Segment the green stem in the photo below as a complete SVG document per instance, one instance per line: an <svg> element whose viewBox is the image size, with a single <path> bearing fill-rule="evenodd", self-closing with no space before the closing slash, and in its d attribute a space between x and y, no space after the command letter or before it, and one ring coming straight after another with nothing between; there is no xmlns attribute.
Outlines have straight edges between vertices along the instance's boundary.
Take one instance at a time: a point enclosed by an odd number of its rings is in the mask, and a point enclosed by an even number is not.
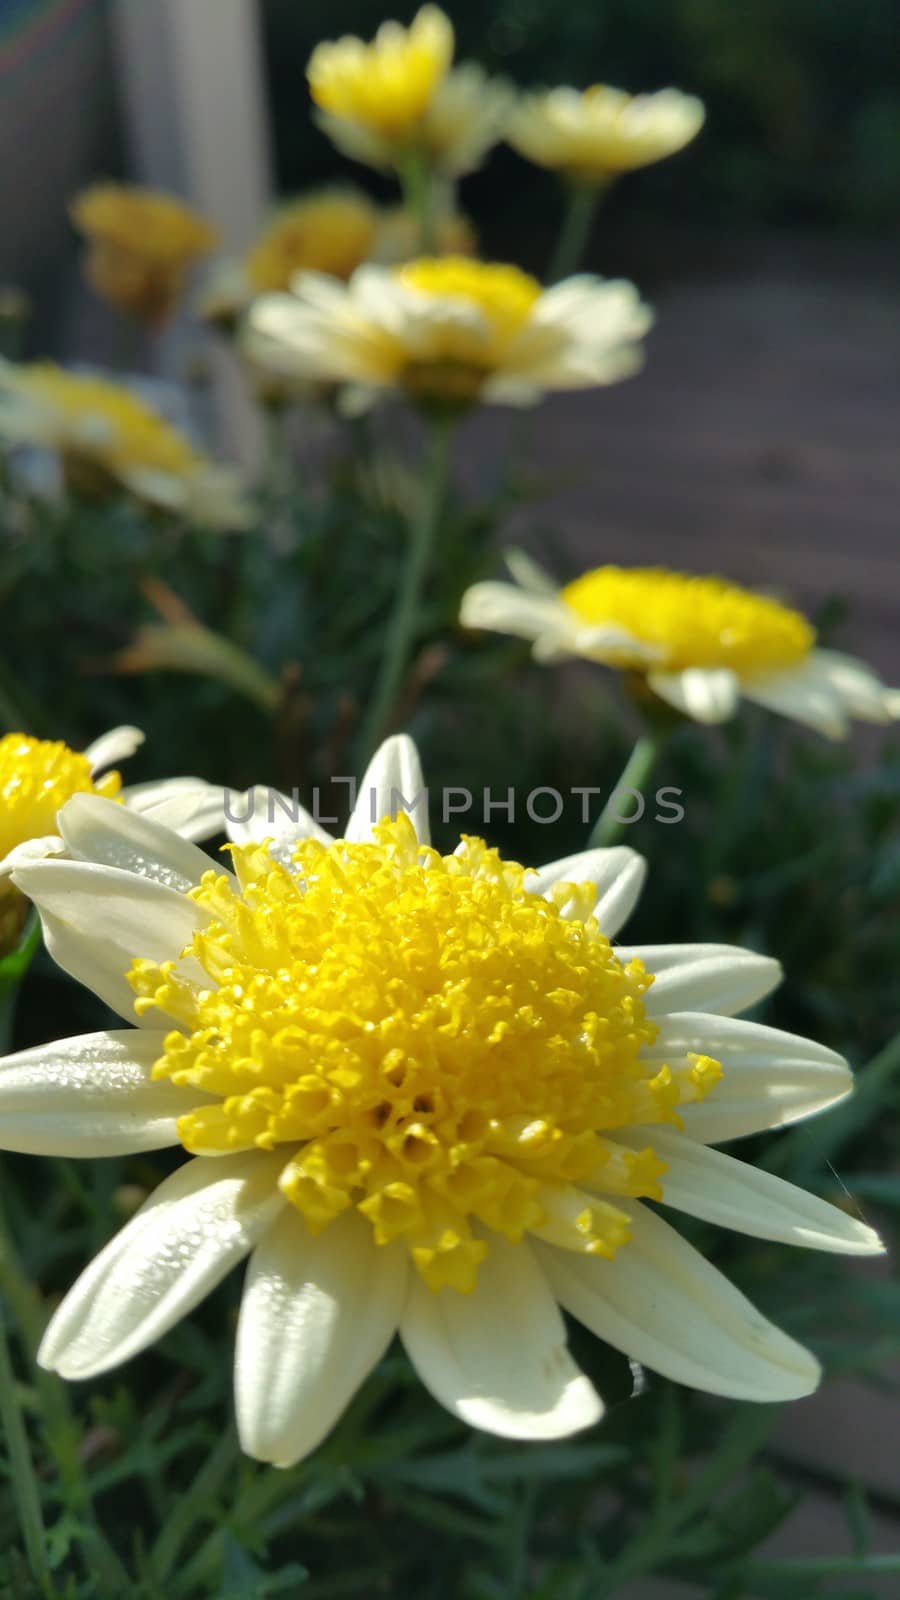
<svg viewBox="0 0 900 1600"><path fill-rule="evenodd" d="M32 910L17 947L0 961L0 1052L6 1053L11 1046L16 1007L19 991L40 943L40 922Z"/></svg>
<svg viewBox="0 0 900 1600"><path fill-rule="evenodd" d="M429 255L434 251L436 239L436 204L435 185L429 162L421 153L415 151L408 154L398 172L403 189L405 206L417 220L419 231L419 250L422 255Z"/></svg>
<svg viewBox="0 0 900 1600"><path fill-rule="evenodd" d="M409 549L388 628L386 644L377 681L360 734L360 750L364 769L390 720L414 644L422 596L448 485L454 430L453 418L439 415L431 420L430 458L421 501L410 531Z"/></svg>
<svg viewBox="0 0 900 1600"><path fill-rule="evenodd" d="M616 797L623 791L630 790L641 794L645 783L657 760L664 743L664 737L659 734L644 733L637 741L606 806L597 821L589 837L589 846L607 846L615 842L630 823L621 817L621 805L615 806Z"/></svg>
<svg viewBox="0 0 900 1600"><path fill-rule="evenodd" d="M548 271L548 283L552 285L578 271L582 263L596 213L600 195L599 186L573 183L568 186L568 196L565 216Z"/></svg>
<svg viewBox="0 0 900 1600"><path fill-rule="evenodd" d="M19 1524L32 1574L42 1593L49 1600L55 1593L46 1553L46 1538L42 1515L39 1486L32 1459L16 1386L2 1310L0 1310L0 1413L9 1460L12 1492L16 1507Z"/></svg>
<svg viewBox="0 0 900 1600"><path fill-rule="evenodd" d="M59 1488L69 1510L75 1518L87 1524L83 1545L84 1564L105 1587L97 1592L112 1595L128 1593L128 1578L118 1558L103 1536L94 1518L92 1500L80 1453L80 1432L62 1380L38 1365L36 1355L45 1327L46 1315L38 1293L28 1278L20 1261L3 1210L0 1206L0 1291L10 1308L29 1360L39 1405L42 1426L49 1452L57 1469Z"/></svg>

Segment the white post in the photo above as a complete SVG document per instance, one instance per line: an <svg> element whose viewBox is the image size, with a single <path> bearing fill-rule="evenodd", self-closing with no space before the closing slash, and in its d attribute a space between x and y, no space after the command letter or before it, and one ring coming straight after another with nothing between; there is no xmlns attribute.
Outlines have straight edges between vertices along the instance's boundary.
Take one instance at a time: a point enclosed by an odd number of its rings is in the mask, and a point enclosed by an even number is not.
<svg viewBox="0 0 900 1600"><path fill-rule="evenodd" d="M121 76L122 108L131 146L133 171L137 181L179 192L216 221L226 249L242 252L257 231L268 209L270 193L268 123L257 0L115 0L113 11L116 52ZM230 359L224 351L213 350L214 387L224 446L248 466L260 458L259 422Z"/></svg>

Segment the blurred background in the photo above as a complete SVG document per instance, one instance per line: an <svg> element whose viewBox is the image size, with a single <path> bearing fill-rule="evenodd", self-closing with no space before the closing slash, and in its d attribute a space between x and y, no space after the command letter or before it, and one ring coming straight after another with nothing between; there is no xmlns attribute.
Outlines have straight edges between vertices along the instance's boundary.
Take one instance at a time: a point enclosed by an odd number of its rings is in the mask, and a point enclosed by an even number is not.
<svg viewBox="0 0 900 1600"><path fill-rule="evenodd" d="M709 120L699 140L680 156L632 175L615 189L594 230L587 265L603 274L632 276L660 313L645 372L636 383L549 402L537 414L530 467L541 497L504 536L543 551L551 538L560 578L599 561L659 562L700 572L711 568L788 596L817 614L828 606L833 642L860 650L884 676L900 682L898 547L900 355L897 248L900 213L900 20L894 0L523 0L453 0L459 54L524 84L608 82L636 92L673 84L705 99ZM370 37L386 12L380 0L0 0L0 281L21 286L34 298L28 353L95 361L116 355L116 325L82 288L65 205L73 192L99 176L122 177L178 190L218 217L231 248L247 246L272 197L343 175L381 195L389 186L336 155L310 122L304 68L316 40L350 30ZM900 1498L895 1423L875 1393L848 1379L792 1411L778 1444L812 1491L776 1546L799 1553L844 1548L829 1488L837 1474L864 1484L876 1515L877 1548L897 1548ZM461 189L462 206L478 218L484 248L542 272L550 252L560 200L554 182L502 147ZM464 481L484 491L514 424L500 411L471 423L462 455ZM240 414L231 412L231 444L242 447ZM388 9L405 22L417 7L400 2ZM674 1600L678 1585L651 1591Z"/></svg>
<svg viewBox="0 0 900 1600"><path fill-rule="evenodd" d="M702 570L716 562L727 540L733 577L783 588L814 609L838 594L852 612L842 642L860 645L885 674L900 672L896 619L900 319L897 315L897 240L900 217L900 20L893 0L568 0L456 0L458 52L524 84L605 81L636 91L673 84L704 97L709 120L701 138L679 157L635 173L614 189L593 235L588 266L605 274L633 276L660 313L641 382L542 408L534 458L547 520L559 530L562 562L578 564L601 539L607 559L662 560ZM343 173L378 193L379 178L336 155L309 119L304 67L315 41L350 29L369 36L384 17L381 0L191 0L3 0L0 4L0 207L0 281L20 283L36 300L30 352L97 359L116 350L113 323L80 287L65 201L90 178L123 175L181 190L215 213L232 248L246 246L273 193L291 193ZM484 247L539 271L546 264L559 200L553 180L502 146L462 188L462 205L478 217ZM466 454L473 479L487 474L509 424L498 414L477 423ZM397 4L394 13L407 21L416 5Z"/></svg>

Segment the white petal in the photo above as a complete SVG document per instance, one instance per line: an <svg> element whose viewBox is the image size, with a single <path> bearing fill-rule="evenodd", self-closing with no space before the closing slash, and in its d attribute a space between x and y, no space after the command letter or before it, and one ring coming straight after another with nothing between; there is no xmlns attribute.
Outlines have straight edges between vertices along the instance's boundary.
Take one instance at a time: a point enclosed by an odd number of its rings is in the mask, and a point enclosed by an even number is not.
<svg viewBox="0 0 900 1600"><path fill-rule="evenodd" d="M118 868L185 893L198 884L205 873L214 868L211 858L194 845L146 815L140 815L113 801L90 795L76 795L63 806L58 817L60 832L72 859Z"/></svg>
<svg viewBox="0 0 900 1600"><path fill-rule="evenodd" d="M301 1215L288 1205L259 1242L249 1264L237 1332L235 1376L236 1411L242 1448L251 1456L283 1468L291 1465L309 1454L329 1432L361 1384L384 1353L397 1328L407 1287L410 1257L402 1245L376 1247L371 1227L357 1212L346 1212L314 1238Z"/></svg>
<svg viewBox="0 0 900 1600"><path fill-rule="evenodd" d="M257 785L239 794L229 790L226 811L226 829L229 839L236 844L257 843L270 839L282 848L272 852L289 861L292 846L303 839L312 838L324 843L332 843L332 837L296 799L266 785Z"/></svg>
<svg viewBox="0 0 900 1600"><path fill-rule="evenodd" d="M84 752L90 762L92 773L96 775L130 757L144 743L145 735L141 730L133 726L123 725L111 730L90 744Z"/></svg>
<svg viewBox="0 0 900 1600"><path fill-rule="evenodd" d="M741 688L745 698L768 709L811 727L828 738L837 739L846 736L847 724L840 698L819 672L810 669L807 662L797 667L744 680Z"/></svg>
<svg viewBox="0 0 900 1600"><path fill-rule="evenodd" d="M728 1015L751 1006L770 992L782 979L782 969L776 960L737 947L714 944L685 944L645 946L617 946L616 955L623 962L638 958L655 977L655 981L644 1000L647 1015L658 1017L668 1012L685 1010L708 1011Z"/></svg>
<svg viewBox="0 0 900 1600"><path fill-rule="evenodd" d="M859 1220L801 1188L674 1131L655 1128L649 1140L658 1156L668 1165L662 1179L663 1203L693 1216L751 1236L842 1254L872 1255L885 1252L876 1232ZM645 1148L648 1141L641 1133L617 1132L617 1141L636 1151Z"/></svg>
<svg viewBox="0 0 900 1600"><path fill-rule="evenodd" d="M564 1322L527 1241L515 1246L492 1233L489 1256L481 1267L475 1292L465 1296L448 1289L435 1295L413 1271L408 1302L401 1324L402 1339L419 1376L438 1401L471 1426L509 1438L544 1439L564 1437L596 1422L604 1410L599 1396L568 1355Z"/></svg>
<svg viewBox="0 0 900 1600"><path fill-rule="evenodd" d="M206 1296L250 1250L284 1203L276 1182L284 1158L256 1153L210 1160L194 1158L169 1176L80 1276L51 1319L38 1352L39 1363L67 1378L87 1378L124 1362L162 1336Z"/></svg>
<svg viewBox="0 0 900 1600"><path fill-rule="evenodd" d="M129 809L144 815L176 832L183 838L194 841L207 839L225 831L224 820L225 789L196 778L184 777L130 786L123 790L123 800Z"/></svg>
<svg viewBox="0 0 900 1600"><path fill-rule="evenodd" d="M177 960L196 930L208 922L208 914L193 901L162 884L113 868L87 863L52 860L21 868L12 879L35 904L41 917L46 947L57 964L77 981L83 983L128 1021L159 1028L161 1019L153 1013L138 1020L134 1007L134 993L126 978L132 959L139 956L153 961ZM180 969L199 982L206 977L197 963L183 963Z"/></svg>
<svg viewBox="0 0 900 1600"><path fill-rule="evenodd" d="M351 843L372 839L374 823L386 817L398 814L400 810L408 810L420 843L429 843L428 798L418 753L412 740L407 735L395 735L385 740L377 751L360 783L356 803L347 826L346 837Z"/></svg>
<svg viewBox="0 0 900 1600"><path fill-rule="evenodd" d="M535 1247L554 1293L565 1308L601 1338L635 1360L673 1380L710 1393L751 1401L795 1400L814 1391L821 1373L814 1356L772 1324L718 1271L666 1223L635 1201L628 1201L633 1236L612 1261L577 1255L538 1243Z"/></svg>
<svg viewBox="0 0 900 1600"><path fill-rule="evenodd" d="M529 880L528 886L532 891L546 896L555 883L563 881L579 884L589 881L596 886L598 897L594 912L600 928L608 938L614 937L630 915L641 893L647 870L645 860L629 847L596 848L552 862L539 869L536 878Z"/></svg>
<svg viewBox="0 0 900 1600"><path fill-rule="evenodd" d="M691 668L678 672L650 672L647 679L649 687L659 696L687 716L704 723L721 723L733 716L738 704L740 688L736 675L728 669Z"/></svg>
<svg viewBox="0 0 900 1600"><path fill-rule="evenodd" d="M150 1078L152 1065L163 1053L164 1031L132 1030L93 1033L48 1044L7 1056L0 1064L0 1148L34 1154L81 1157L113 1156L177 1145L176 1118L211 1099L205 1093Z"/></svg>
<svg viewBox="0 0 900 1600"><path fill-rule="evenodd" d="M854 657L833 650L815 649L809 658L810 666L840 699L842 705L852 716L878 723L891 721L891 691L870 668Z"/></svg>
<svg viewBox="0 0 900 1600"><path fill-rule="evenodd" d="M558 585L533 559L524 552L516 548L511 548L504 552L504 560L511 575L519 587L533 594L556 597L558 593Z"/></svg>
<svg viewBox="0 0 900 1600"><path fill-rule="evenodd" d="M818 1113L846 1097L852 1090L852 1073L841 1055L811 1040L753 1022L698 1013L680 1013L663 1017L655 1045L642 1048L641 1059L658 1065L687 1066L690 1053L710 1055L724 1064L723 1079L704 1101L679 1107L686 1133L705 1143L716 1143L792 1123Z"/></svg>

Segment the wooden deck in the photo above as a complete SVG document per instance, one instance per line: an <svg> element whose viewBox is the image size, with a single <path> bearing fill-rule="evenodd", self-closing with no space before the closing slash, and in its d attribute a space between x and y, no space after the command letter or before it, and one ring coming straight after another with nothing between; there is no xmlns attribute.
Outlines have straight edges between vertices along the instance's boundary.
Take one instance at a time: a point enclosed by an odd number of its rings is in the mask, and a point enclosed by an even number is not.
<svg viewBox="0 0 900 1600"><path fill-rule="evenodd" d="M627 264L658 312L643 375L613 388L552 399L536 416L530 439L530 464L556 488L521 520L522 528L552 527L565 577L590 564L659 562L696 571L715 571L789 596L807 609L840 595L850 614L840 642L863 650L873 665L900 683L900 303L893 251L778 241L754 241L708 260L696 244L655 283L645 244ZM472 425L468 471L488 474L511 424L498 411ZM527 545L540 557L540 540L530 534Z"/></svg>

